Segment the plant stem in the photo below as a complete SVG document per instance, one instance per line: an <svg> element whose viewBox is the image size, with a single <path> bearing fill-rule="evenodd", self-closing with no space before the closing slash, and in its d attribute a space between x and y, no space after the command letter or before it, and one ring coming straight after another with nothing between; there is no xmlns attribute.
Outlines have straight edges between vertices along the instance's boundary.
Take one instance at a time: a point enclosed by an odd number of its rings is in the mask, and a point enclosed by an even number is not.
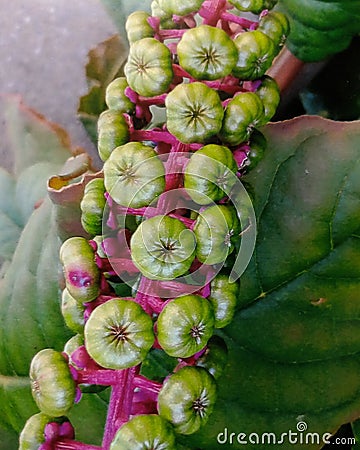
<svg viewBox="0 0 360 450"><path fill-rule="evenodd" d="M117 383L112 388L110 400L108 408L108 413L106 421L105 430L102 445L102 450L109 450L111 444L118 429L129 420L133 395L133 382L136 370L136 366L128 369L116 371Z"/></svg>
<svg viewBox="0 0 360 450"><path fill-rule="evenodd" d="M134 378L134 386L141 389L157 394L158 394L162 387L162 383L157 382L149 379L141 375L136 375Z"/></svg>
<svg viewBox="0 0 360 450"><path fill-rule="evenodd" d="M85 444L81 442L75 441L68 439L63 439L65 440L61 440L54 443L51 448L55 450L102 450L102 447L91 445Z"/></svg>
<svg viewBox="0 0 360 450"><path fill-rule="evenodd" d="M290 86L294 80L299 74L305 63L296 57L285 47L284 47L273 63L272 67L268 70L267 74L276 80L281 92L286 91Z"/></svg>

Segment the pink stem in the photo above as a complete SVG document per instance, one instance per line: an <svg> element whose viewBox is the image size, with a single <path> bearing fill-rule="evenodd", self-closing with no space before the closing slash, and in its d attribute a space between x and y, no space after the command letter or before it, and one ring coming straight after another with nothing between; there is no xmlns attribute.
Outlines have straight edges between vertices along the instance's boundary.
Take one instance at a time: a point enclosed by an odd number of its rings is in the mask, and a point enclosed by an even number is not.
<svg viewBox="0 0 360 450"><path fill-rule="evenodd" d="M147 302L150 307L154 313L158 314L161 312L164 307L166 303L159 297L155 296L147 296Z"/></svg>
<svg viewBox="0 0 360 450"><path fill-rule="evenodd" d="M138 130L132 129L130 135L131 133L131 140L136 141L147 141L145 140L151 141L160 142L159 141L170 144L174 144L178 141L177 140L174 136L167 131L149 130Z"/></svg>
<svg viewBox="0 0 360 450"><path fill-rule="evenodd" d="M107 386L114 385L118 382L117 371L110 369L90 369L86 368L86 369L77 371L77 382L80 384L93 384Z"/></svg>
<svg viewBox="0 0 360 450"><path fill-rule="evenodd" d="M189 228L191 228L196 220L192 219L182 216L178 214L172 213L171 213L167 215L170 217L175 218L179 220L183 223Z"/></svg>
<svg viewBox="0 0 360 450"><path fill-rule="evenodd" d="M187 30L188 29L159 29L157 32L157 34L160 38L161 40L170 39L177 39L182 37L183 35Z"/></svg>
<svg viewBox="0 0 360 450"><path fill-rule="evenodd" d="M257 26L257 22L251 21L242 17L224 11L221 15L221 19L235 23L239 25L243 28L247 29L251 28L252 29Z"/></svg>
<svg viewBox="0 0 360 450"><path fill-rule="evenodd" d="M162 387L162 383L157 382L149 379L141 375L136 375L134 378L134 386L141 389L157 394L159 393Z"/></svg>
<svg viewBox="0 0 360 450"><path fill-rule="evenodd" d="M131 413L131 409L133 394L133 381L137 367L133 367L128 369L116 371L117 383L112 388L110 400L108 408L108 412L103 439L102 446L102 450L109 450L111 444L117 431L121 426L123 424L127 422Z"/></svg>
<svg viewBox="0 0 360 450"><path fill-rule="evenodd" d="M56 450L102 450L102 447L86 444L81 442L75 441L68 439L63 439L52 444L51 449Z"/></svg>

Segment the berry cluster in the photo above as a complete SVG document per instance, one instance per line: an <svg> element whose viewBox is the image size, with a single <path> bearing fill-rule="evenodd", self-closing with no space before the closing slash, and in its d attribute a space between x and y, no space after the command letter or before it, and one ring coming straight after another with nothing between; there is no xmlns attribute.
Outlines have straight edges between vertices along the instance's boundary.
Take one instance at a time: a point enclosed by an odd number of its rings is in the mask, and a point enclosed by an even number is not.
<svg viewBox="0 0 360 450"><path fill-rule="evenodd" d="M206 422L214 407L218 382L226 362L226 344L215 332L230 323L235 312L239 286L239 253L247 232L255 227L250 201L239 180L241 173L255 166L264 148L264 138L257 128L271 120L279 101L279 91L275 81L265 74L284 42L288 29L287 19L280 13L270 10L276 2L268 0L153 0L152 15L139 11L129 15L126 25L130 49L123 77L114 80L107 88L106 99L108 109L101 114L98 123L98 150L104 165L102 173L86 185L81 206L83 227L90 237L72 237L62 244L60 255L66 285L62 298L62 312L68 327L76 333L61 353L51 349L43 349L32 360L30 372L33 396L41 412L29 419L20 437L20 449L100 449L74 440L74 431L66 416L74 403L80 401L82 393L112 387L108 413L101 449L105 450L176 449L177 436L195 433ZM154 354L161 354L173 368L165 377L154 377L151 367ZM242 17L242 11L253 13Z"/></svg>

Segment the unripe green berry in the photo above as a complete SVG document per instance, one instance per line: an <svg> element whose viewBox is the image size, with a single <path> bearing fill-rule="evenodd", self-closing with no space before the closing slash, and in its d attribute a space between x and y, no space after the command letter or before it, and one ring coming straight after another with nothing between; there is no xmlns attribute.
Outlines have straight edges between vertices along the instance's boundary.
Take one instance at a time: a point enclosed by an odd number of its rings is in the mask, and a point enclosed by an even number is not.
<svg viewBox="0 0 360 450"><path fill-rule="evenodd" d="M150 146L137 142L130 142L115 149L104 165L104 181L105 187L109 194L118 204L131 208L139 208L148 205L156 199L165 189L165 171L164 166L157 154Z"/></svg>
<svg viewBox="0 0 360 450"><path fill-rule="evenodd" d="M238 240L241 226L237 214L236 210L233 206L223 205L213 205L201 212L196 220L194 228L194 233L196 237L197 244L196 249L196 255L200 262L211 265L223 263L227 257L234 249L234 243Z"/></svg>
<svg viewBox="0 0 360 450"><path fill-rule="evenodd" d="M237 181L236 173L238 168L232 153L227 147L214 144L209 144L196 151L191 157L184 171L184 186L191 198L199 204L207 204L213 201L218 201L230 193L231 190Z"/></svg>
<svg viewBox="0 0 360 450"><path fill-rule="evenodd" d="M167 115L167 128L178 140L184 143L201 142L205 142L220 131L224 113L220 98L217 92L199 81L187 84L183 83L177 86L168 94L165 102Z"/></svg>
<svg viewBox="0 0 360 450"><path fill-rule="evenodd" d="M263 10L268 9L272 9L275 5L277 2L277 0L229 0L230 5L231 4L241 11L247 11L256 14L260 13Z"/></svg>
<svg viewBox="0 0 360 450"><path fill-rule="evenodd" d="M226 366L228 358L228 350L225 341L220 337L216 335L213 335L208 342L206 350L202 356L196 361L196 366L202 367L209 371L209 372L216 380L220 378Z"/></svg>
<svg viewBox="0 0 360 450"><path fill-rule="evenodd" d="M239 144L248 140L254 128L262 122L264 114L264 107L263 103L258 95L252 92L246 92L235 96L228 104L226 108L222 127L220 135L223 141L230 145L234 146Z"/></svg>
<svg viewBox="0 0 360 450"><path fill-rule="evenodd" d="M84 229L91 237L102 233L103 214L106 203L104 182L103 178L97 178L88 182L85 187L83 197L80 204L82 214L81 217L81 222Z"/></svg>
<svg viewBox="0 0 360 450"><path fill-rule="evenodd" d="M275 80L267 75L262 78L261 84L255 92L259 97L261 99L264 106L264 114L262 118L258 123L257 126L261 126L269 122L274 115L276 111L280 101L280 90Z"/></svg>
<svg viewBox="0 0 360 450"><path fill-rule="evenodd" d="M190 294L176 298L168 303L164 308L160 314L157 321L158 337L159 343L166 353L174 357L186 358L192 356L203 348L213 333L214 325L214 312L208 300L198 295Z"/></svg>
<svg viewBox="0 0 360 450"><path fill-rule="evenodd" d="M126 113L131 114L135 109L135 105L125 94L125 89L129 86L125 77L118 77L109 84L106 89L105 100L107 105L109 109L116 110L122 113Z"/></svg>
<svg viewBox="0 0 360 450"><path fill-rule="evenodd" d="M66 240L62 245L60 249L60 260L62 264L65 277L66 287L70 295L77 301L81 303L89 302L95 300L99 293L99 289L100 273L98 268L95 263L95 254L93 249L85 238L79 237L73 237Z"/></svg>
<svg viewBox="0 0 360 450"><path fill-rule="evenodd" d="M276 53L275 45L272 39L260 31L256 30L241 33L233 40L238 50L238 60L233 70L233 74L237 77L243 80L254 80L262 77L271 65Z"/></svg>
<svg viewBox="0 0 360 450"><path fill-rule="evenodd" d="M154 342L153 326L151 317L142 309L140 305L131 300L115 298L97 307L92 313L85 326L85 346L90 356L101 366L105 368L116 369L125 369L136 365L143 361Z"/></svg>
<svg viewBox="0 0 360 450"><path fill-rule="evenodd" d="M62 293L62 297L61 310L64 320L66 324L70 330L76 333L82 334L84 327L84 312L85 308L81 303L77 301L70 295L69 291L65 288Z"/></svg>
<svg viewBox="0 0 360 450"><path fill-rule="evenodd" d="M105 110L100 114L97 125L98 129L98 152L102 161L106 161L115 148L128 142L129 136L129 131L128 126L122 112L114 110Z"/></svg>
<svg viewBox="0 0 360 450"><path fill-rule="evenodd" d="M172 19L172 14L163 10L160 6L159 3L160 0L153 0L151 4L151 12L153 17L156 17L160 19L160 24L162 29L171 29L176 28L176 25Z"/></svg>
<svg viewBox="0 0 360 450"><path fill-rule="evenodd" d="M213 308L215 316L215 328L222 328L228 325L232 320L235 313L239 291L239 286L238 282L230 283L228 275L222 274L218 274L211 282L211 293L209 297L209 300Z"/></svg>
<svg viewBox="0 0 360 450"><path fill-rule="evenodd" d="M236 46L226 32L219 28L206 25L201 25L185 32L177 46L177 51L180 65L193 77L199 80L215 80L229 75L237 62L238 54Z"/></svg>
<svg viewBox="0 0 360 450"><path fill-rule="evenodd" d="M155 280L170 280L186 273L189 269L194 259L195 253L195 242L194 233L185 226L180 220L164 215L158 215L142 222L133 235L130 243L132 260L137 267L147 278Z"/></svg>
<svg viewBox="0 0 360 450"><path fill-rule="evenodd" d="M129 86L140 95L147 97L151 97L165 93L168 89L173 78L172 59L170 51L166 45L153 38L145 38L135 42L131 45L127 62L124 68L124 70Z"/></svg>
<svg viewBox="0 0 360 450"><path fill-rule="evenodd" d="M44 431L46 425L54 419L47 415L43 413L37 413L29 418L25 424L24 428L21 432L19 439L19 446L18 450L38 450L45 440Z"/></svg>
<svg viewBox="0 0 360 450"><path fill-rule="evenodd" d="M289 21L286 15L279 11L269 11L267 14L261 17L259 23L258 30L270 37L274 42L277 48L277 52L282 48L290 31Z"/></svg>
<svg viewBox="0 0 360 450"><path fill-rule="evenodd" d="M169 14L183 16L195 12L199 10L204 0L184 0L180 1L176 0L158 0L159 5L162 10Z"/></svg>
<svg viewBox="0 0 360 450"><path fill-rule="evenodd" d="M158 415L153 414L149 415L139 415L132 418L119 429L110 447L110 450L153 450L157 449L162 450L176 450L175 435L171 424L160 416Z"/></svg>
<svg viewBox="0 0 360 450"><path fill-rule="evenodd" d="M155 33L154 30L148 22L147 19L151 16L147 12L143 11L135 11L128 16L125 24L125 28L127 33L127 37L130 44L132 44L137 41L144 38L153 37Z"/></svg>
<svg viewBox="0 0 360 450"><path fill-rule="evenodd" d="M251 136L249 144L250 148L245 165L248 171L254 169L262 159L264 155L267 146L267 142L265 137L259 130L254 130Z"/></svg>
<svg viewBox="0 0 360 450"><path fill-rule="evenodd" d="M45 414L55 417L59 417L67 414L70 409L73 405L75 398L76 383L73 379L66 360L62 354L52 349L44 349L37 353L31 361L30 370L30 377L32 393L34 400L41 411Z"/></svg>
<svg viewBox="0 0 360 450"><path fill-rule="evenodd" d="M216 390L216 383L214 379L206 369L199 367L185 366L170 376L165 382L159 394L158 401L158 411L161 416L172 423L177 433L188 435L194 433L207 422L209 417L213 410L217 395Z"/></svg>

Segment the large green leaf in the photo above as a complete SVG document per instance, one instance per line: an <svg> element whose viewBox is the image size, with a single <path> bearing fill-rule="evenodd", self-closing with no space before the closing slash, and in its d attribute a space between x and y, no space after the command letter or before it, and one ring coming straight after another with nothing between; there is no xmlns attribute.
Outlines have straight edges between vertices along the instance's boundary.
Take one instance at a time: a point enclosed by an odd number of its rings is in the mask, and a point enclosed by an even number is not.
<svg viewBox="0 0 360 450"><path fill-rule="evenodd" d="M70 334L65 325L60 310L60 289L59 240L56 223L59 207L53 206L47 196L47 178L55 173L62 174L58 177L64 182L86 171L90 164L88 156L82 154L72 158L68 157L80 150L72 150L70 141L65 131L56 125L48 122L41 115L25 106L18 97L1 98L2 112L5 116L9 147L13 162L13 176L1 168L0 173L0 256L8 260L7 264L3 266L0 279L0 402L2 406L0 417L0 428L7 431L7 450L12 449L12 431L18 433L22 428L27 418L37 410L31 395L28 377L29 366L33 355L42 348L50 347L62 350L64 343ZM64 221L69 222L69 213L73 214L74 206L70 212L66 206L60 211ZM88 403L97 417L98 402L95 398ZM85 429L83 422L80 431Z"/></svg>
<svg viewBox="0 0 360 450"><path fill-rule="evenodd" d="M72 153L71 143L68 136L64 130L55 124L49 122L40 114L24 105L20 97L14 96L0 97L1 115L5 121L8 146L7 150L13 165L13 174L9 173L0 167L0 257L6 260L10 260L18 243L22 230L33 211L46 196L46 180L62 166Z"/></svg>
<svg viewBox="0 0 360 450"><path fill-rule="evenodd" d="M18 431L34 408L29 395L20 394L21 402L17 398L19 392L14 388L18 385L23 392L28 374L30 362L34 354L44 347L54 347L62 351L64 342L69 336L60 313L59 296L59 266L58 253L60 244L53 222L53 208L48 199L33 213L22 234L11 263L4 278L0 281L0 370L1 404L9 406L1 417L2 424L12 427ZM13 407L14 401L17 406Z"/></svg>
<svg viewBox="0 0 360 450"><path fill-rule="evenodd" d="M21 232L21 226L16 209L14 206L15 190L15 179L4 169L0 167L0 193L1 191L0 200L0 257L6 260L10 260L13 254Z"/></svg>
<svg viewBox="0 0 360 450"><path fill-rule="evenodd" d="M304 61L318 61L343 50L349 45L352 37L360 32L360 0L279 0L279 6L289 17L291 29L287 44L291 51L300 59Z"/></svg>
<svg viewBox="0 0 360 450"><path fill-rule="evenodd" d="M241 278L240 308L232 324L224 333L230 348L229 364L221 381L218 405L208 424L191 442L200 448L220 449L217 438L227 427L228 439L223 448L251 448L268 449L271 445L229 443L229 433L258 433L273 432L280 439L281 433L298 432L298 440L295 446L286 439L280 448L320 448L321 444L301 445L297 422L305 422L309 432L322 434L326 432L332 433L342 424L360 416L360 333L359 329L360 309L360 122L340 123L309 116L270 125L265 130L269 145L266 156L259 166L244 179L253 195L254 205L258 220L258 236L255 251L249 266Z"/></svg>

